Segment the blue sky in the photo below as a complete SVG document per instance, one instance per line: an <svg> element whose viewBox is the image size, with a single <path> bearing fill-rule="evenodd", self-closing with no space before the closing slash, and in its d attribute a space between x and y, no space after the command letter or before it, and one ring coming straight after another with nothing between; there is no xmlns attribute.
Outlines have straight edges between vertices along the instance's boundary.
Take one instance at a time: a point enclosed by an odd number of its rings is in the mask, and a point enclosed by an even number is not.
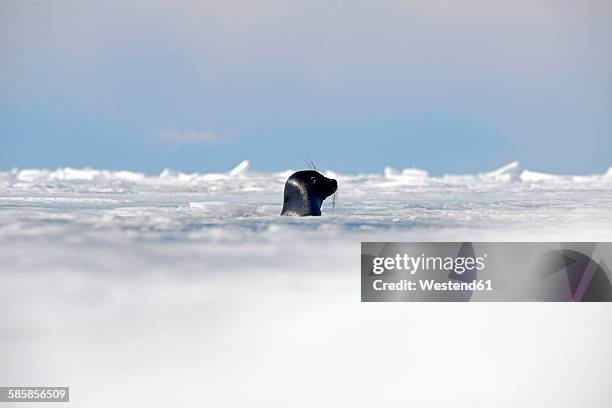
<svg viewBox="0 0 612 408"><path fill-rule="evenodd" d="M321 168L350 173L382 171L384 166L425 168L434 174L477 172L518 160L529 169L558 173L601 173L612 165L612 7L609 1L556 1L502 2L478 0L432 2L423 0L370 2L246 0L209 1L129 0L118 3L103 2L6 0L0 4L0 169L69 166L135 170L154 174L165 168L187 171L226 171L245 158L259 171L303 167L302 157L312 158Z"/></svg>

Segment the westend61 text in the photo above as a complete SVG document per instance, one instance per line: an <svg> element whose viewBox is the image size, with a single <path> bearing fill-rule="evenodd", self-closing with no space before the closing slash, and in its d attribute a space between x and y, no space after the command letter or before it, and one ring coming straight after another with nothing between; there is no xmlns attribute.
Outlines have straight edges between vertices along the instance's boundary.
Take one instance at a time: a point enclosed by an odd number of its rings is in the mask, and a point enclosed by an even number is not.
<svg viewBox="0 0 612 408"><path fill-rule="evenodd" d="M373 289L377 291L414 291L418 290L425 291L489 291L493 290L491 280L474 280L470 282L459 282L455 281L439 282L432 280L418 280L417 282L408 280L401 280L393 282L385 282L380 279L373 281Z"/></svg>

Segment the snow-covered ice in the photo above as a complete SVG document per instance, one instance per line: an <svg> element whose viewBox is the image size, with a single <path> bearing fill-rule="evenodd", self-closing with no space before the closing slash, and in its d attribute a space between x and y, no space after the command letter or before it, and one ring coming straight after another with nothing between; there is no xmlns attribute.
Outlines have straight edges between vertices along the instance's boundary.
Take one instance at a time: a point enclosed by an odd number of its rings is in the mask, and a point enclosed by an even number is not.
<svg viewBox="0 0 612 408"><path fill-rule="evenodd" d="M327 171L325 175L339 179L339 195L334 211L326 202L322 217L301 218L281 217L283 183L292 171L256 173L246 160L227 173L184 173L166 170L157 176L131 172L88 169L16 169L0 172L0 299L2 310L0 344L4 350L0 384L41 385L71 385L71 406L85 407L132 406L380 406L396 401L417 406L513 407L518 406L558 407L597 406L611 394L606 380L612 339L608 304L363 304L359 302L360 241L497 240L608 241L612 239L612 172L591 176L553 175L522 169L516 161L494 171L468 175L430 176L426 170L385 168L380 174L345 175Z"/></svg>

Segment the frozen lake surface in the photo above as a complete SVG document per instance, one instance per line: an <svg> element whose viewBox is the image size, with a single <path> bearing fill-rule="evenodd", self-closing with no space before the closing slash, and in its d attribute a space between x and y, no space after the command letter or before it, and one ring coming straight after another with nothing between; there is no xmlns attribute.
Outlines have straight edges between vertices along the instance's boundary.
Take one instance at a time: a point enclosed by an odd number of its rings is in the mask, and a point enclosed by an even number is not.
<svg viewBox="0 0 612 408"><path fill-rule="evenodd" d="M360 241L468 241L489 240L612 241L612 173L588 176L556 176L521 169L517 162L482 174L432 177L421 169L387 170L378 174L352 175L324 173L340 182L335 208L326 201L322 217L302 218L280 217L283 185L290 172L256 173L244 162L226 174L194 174L166 171L157 176L94 169L16 170L0 172L0 332L0 345L5 352L0 377L2 385L70 385L72 407L145 406L378 406L393 402L426 407L516 407L606 407L612 396L607 379L612 338L609 304L360 304Z"/></svg>

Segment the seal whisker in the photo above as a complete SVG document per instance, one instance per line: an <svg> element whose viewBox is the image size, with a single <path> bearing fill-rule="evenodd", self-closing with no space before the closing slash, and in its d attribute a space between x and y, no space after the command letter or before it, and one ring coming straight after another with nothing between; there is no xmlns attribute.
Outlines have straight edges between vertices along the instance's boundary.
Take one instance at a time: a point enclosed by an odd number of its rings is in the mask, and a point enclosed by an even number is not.
<svg viewBox="0 0 612 408"><path fill-rule="evenodd" d="M311 161L309 162L310 159L308 159L308 160L302 157L299 158L305 163L307 167L311 167L312 166L312 162Z"/></svg>
<svg viewBox="0 0 612 408"><path fill-rule="evenodd" d="M336 190L333 195L332 198L332 209L331 214L333 214L335 210L335 206L338 198L338 190Z"/></svg>
<svg viewBox="0 0 612 408"><path fill-rule="evenodd" d="M315 171L319 171L318 170L316 166L312 160L312 159L309 158L308 160L309 160L313 170Z"/></svg>

